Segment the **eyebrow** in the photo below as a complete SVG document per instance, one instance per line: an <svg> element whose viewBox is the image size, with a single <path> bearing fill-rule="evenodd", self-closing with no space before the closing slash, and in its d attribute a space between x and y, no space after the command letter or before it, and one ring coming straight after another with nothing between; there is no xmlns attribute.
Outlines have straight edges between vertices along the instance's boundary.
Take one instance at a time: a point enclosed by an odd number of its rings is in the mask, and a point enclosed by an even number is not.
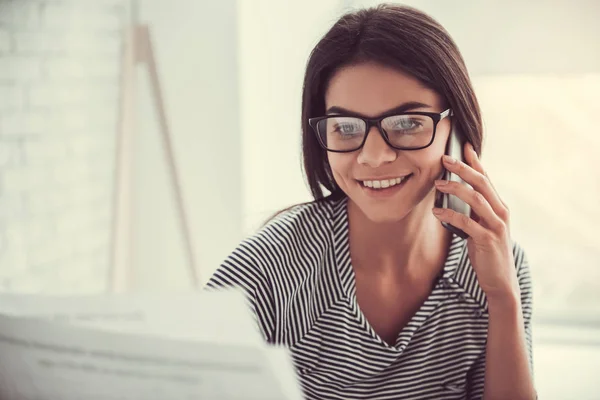
<svg viewBox="0 0 600 400"><path fill-rule="evenodd" d="M398 113L402 113L408 111L414 110L420 108L433 108L432 106L424 103L418 102L406 102L394 108L388 110L381 114L380 116ZM326 114L342 114L353 115L361 117L370 118L362 114L345 108L336 106L333 106L327 109Z"/></svg>

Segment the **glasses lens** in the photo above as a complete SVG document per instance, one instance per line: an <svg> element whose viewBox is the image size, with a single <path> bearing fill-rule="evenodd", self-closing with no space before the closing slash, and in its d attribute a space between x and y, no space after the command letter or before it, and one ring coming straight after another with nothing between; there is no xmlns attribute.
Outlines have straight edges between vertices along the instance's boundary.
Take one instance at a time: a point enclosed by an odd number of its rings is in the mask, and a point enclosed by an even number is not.
<svg viewBox="0 0 600 400"><path fill-rule="evenodd" d="M348 117L329 117L320 121L317 126L317 130L322 141L328 149L333 150L342 151L358 149L362 143L366 132L366 126L364 121L358 118Z"/></svg>
<svg viewBox="0 0 600 400"><path fill-rule="evenodd" d="M427 116L415 114L405 114L401 115L391 116L382 120L382 127L388 137L388 139L393 146L406 149L415 148L426 146L430 143L434 133L434 124L433 119Z"/></svg>

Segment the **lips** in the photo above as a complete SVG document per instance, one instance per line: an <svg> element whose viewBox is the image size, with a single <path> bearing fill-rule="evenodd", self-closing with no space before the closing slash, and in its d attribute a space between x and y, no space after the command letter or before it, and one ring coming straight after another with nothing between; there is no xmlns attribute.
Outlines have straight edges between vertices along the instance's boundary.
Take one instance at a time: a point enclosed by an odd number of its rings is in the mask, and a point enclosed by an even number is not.
<svg viewBox="0 0 600 400"><path fill-rule="evenodd" d="M399 184L406 178L411 174L399 177L382 179L367 179L359 180L363 186L376 189L387 188L392 187Z"/></svg>
<svg viewBox="0 0 600 400"><path fill-rule="evenodd" d="M373 188L365 186L364 182L358 182L362 190L366 194L370 197L377 198L383 198L390 197L394 195L402 189L410 179L412 176L412 174L408 174L410 175L405 176L400 183L386 188Z"/></svg>

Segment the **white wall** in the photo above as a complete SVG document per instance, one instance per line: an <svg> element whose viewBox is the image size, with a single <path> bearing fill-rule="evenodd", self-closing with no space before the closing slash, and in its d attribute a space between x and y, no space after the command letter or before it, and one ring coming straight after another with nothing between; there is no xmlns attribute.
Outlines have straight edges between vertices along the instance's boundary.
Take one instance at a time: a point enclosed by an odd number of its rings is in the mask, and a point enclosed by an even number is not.
<svg viewBox="0 0 600 400"><path fill-rule="evenodd" d="M153 37L160 76L188 213L197 258L205 280L241 239L241 138L240 134L236 0L202 1L178 0L167 1L143 0L139 4L140 21L148 23ZM147 76L142 72L139 81L139 152L136 156L135 227L137 238L134 244L135 290L172 290L189 288L186 260L175 207L167 176L166 161L162 152L156 116L151 102Z"/></svg>
<svg viewBox="0 0 600 400"><path fill-rule="evenodd" d="M553 0L541 1L495 0L482 1L474 0L448 1L442 0L405 0L400 2L417 8L428 13L440 22L450 33L462 52L471 75L546 73L565 73L570 74L600 71L600 47L597 42L600 35L600 25L597 20L600 13L600 2L593 0ZM382 2L377 0L349 0L352 6L370 6Z"/></svg>
<svg viewBox="0 0 600 400"><path fill-rule="evenodd" d="M109 257L115 133L117 118L122 28L127 19L129 0L80 1L76 0L35 1L25 0L0 0L0 286L3 290L35 292L87 293L105 290ZM204 272L204 280L241 238L241 164L238 77L237 15L235 1L142 0L139 8L141 21L150 22L164 95L198 263ZM156 116L151 100L147 76L142 69L139 74L137 151L134 157L135 180L134 197L133 290L162 290L189 288L186 260L160 140Z"/></svg>
<svg viewBox="0 0 600 400"><path fill-rule="evenodd" d="M240 49L242 150L243 158L243 174L242 178L244 198L243 227L245 235L251 232L273 213L287 206L311 199L302 177L300 148L301 138L300 113L302 81L305 67L310 51L338 16L344 2L335 0L325 1L309 0L305 1L243 0L239 2L240 15L239 36Z"/></svg>
<svg viewBox="0 0 600 400"><path fill-rule="evenodd" d="M102 0L82 6L81 1L69 0L45 1L0 0L0 289L9 291L58 293L95 292L105 290L108 258L114 139L117 110L119 51L121 43L120 31L125 13L125 0Z"/></svg>

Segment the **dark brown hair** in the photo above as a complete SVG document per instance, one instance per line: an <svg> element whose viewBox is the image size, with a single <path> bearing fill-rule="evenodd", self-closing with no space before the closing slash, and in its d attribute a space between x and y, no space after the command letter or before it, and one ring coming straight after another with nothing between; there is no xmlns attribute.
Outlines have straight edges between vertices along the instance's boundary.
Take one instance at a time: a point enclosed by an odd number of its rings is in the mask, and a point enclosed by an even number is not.
<svg viewBox="0 0 600 400"><path fill-rule="evenodd" d="M463 59L457 47L446 30L436 21L426 14L411 7L388 4L383 4L376 7L358 10L342 16L323 37L310 54L304 78L301 115L304 173L314 199L318 201L325 199L323 188L330 192L329 199L341 198L345 195L334 180L328 161L326 151L321 148L307 119L325 115L325 93L330 79L335 72L345 66L366 62L371 62L397 69L414 77L439 94L447 105L454 113L453 121L480 155L482 140L482 126L479 106Z"/></svg>
<svg viewBox="0 0 600 400"><path fill-rule="evenodd" d="M323 116L325 112L325 94L330 79L336 71L346 66L367 62L371 62L396 69L417 79L440 95L445 104L454 111L453 122L473 146L477 153L481 155L482 139L482 126L480 110L464 61L456 45L446 30L430 16L411 7L392 4L382 4L375 7L363 9L343 15L321 39L310 54L306 69L303 86L301 122L303 163L305 177L315 201L344 198L345 194L334 180L326 152L319 144L316 136L309 124L309 118ZM326 197L322 188L331 193ZM275 216L291 207L274 214Z"/></svg>

